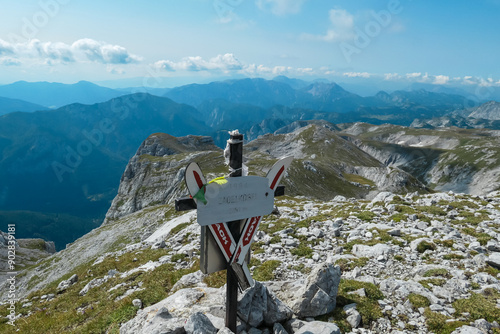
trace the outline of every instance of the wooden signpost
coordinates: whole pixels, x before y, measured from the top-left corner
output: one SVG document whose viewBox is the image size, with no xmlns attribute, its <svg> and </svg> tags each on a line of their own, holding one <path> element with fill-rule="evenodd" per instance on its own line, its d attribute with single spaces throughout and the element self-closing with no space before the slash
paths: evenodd
<svg viewBox="0 0 500 334">
<path fill-rule="evenodd" d="M 201 243 L 200 268 L 203 273 L 207 274 L 227 269 L 226 300 L 226 326 L 236 333 L 237 304 L 238 287 L 244 290 L 254 285 L 247 263 L 250 248 L 255 234 L 264 215 L 270 214 L 274 207 L 274 198 L 277 194 L 283 194 L 283 188 L 278 188 L 279 183 L 294 158 L 290 157 L 281 159 L 271 168 L 266 177 L 250 176 L 243 176 L 243 135 L 236 130 L 230 133 L 230 137 L 228 141 L 230 174 L 228 179 L 220 178 L 207 183 L 200 168 L 196 163 L 192 163 L 187 166 L 185 174 L 185 181 L 191 198 L 176 199 L 176 210 L 181 211 L 197 208 L 197 220 L 201 227 Z"/>
</svg>

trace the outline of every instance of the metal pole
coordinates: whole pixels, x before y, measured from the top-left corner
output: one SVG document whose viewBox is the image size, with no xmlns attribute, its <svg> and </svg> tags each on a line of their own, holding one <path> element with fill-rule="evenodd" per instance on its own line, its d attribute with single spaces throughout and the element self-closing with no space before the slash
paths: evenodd
<svg viewBox="0 0 500 334">
<path fill-rule="evenodd" d="M 226 327 L 235 333 L 236 333 L 237 323 L 237 310 L 238 288 L 238 281 L 234 272 L 231 266 L 227 266 L 226 302 Z M 230 140 L 228 141 L 229 147 L 229 164 L 231 171 L 230 177 L 237 177 L 242 176 L 243 156 L 243 135 L 239 134 L 237 130 L 230 132 Z M 233 236 L 236 243 L 239 241 L 241 232 L 240 220 L 237 221 L 229 222 L 228 226 Z"/>
</svg>

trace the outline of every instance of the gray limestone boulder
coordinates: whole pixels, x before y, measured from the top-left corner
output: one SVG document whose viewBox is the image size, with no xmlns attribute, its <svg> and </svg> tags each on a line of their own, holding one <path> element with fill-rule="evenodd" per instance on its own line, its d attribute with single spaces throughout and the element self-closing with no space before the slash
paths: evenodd
<svg viewBox="0 0 500 334">
<path fill-rule="evenodd" d="M 465 326 L 460 327 L 458 328 L 450 334 L 485 334 L 480 329 L 470 326 L 465 325 Z"/>
<path fill-rule="evenodd" d="M 203 291 L 195 289 L 184 289 L 178 291 L 160 302 L 138 311 L 136 316 L 121 326 L 120 330 L 120 334 L 157 334 L 166 333 L 181 334 L 185 333 L 184 325 L 186 324 L 186 319 L 196 312 L 192 308 L 202 297 L 206 295 Z"/>
<path fill-rule="evenodd" d="M 486 263 L 487 263 L 492 266 L 498 269 L 500 269 L 500 253 L 496 252 L 494 253 L 493 253 L 486 259 Z"/>
<path fill-rule="evenodd" d="M 87 282 L 86 286 L 78 293 L 82 296 L 86 295 L 89 291 L 89 290 L 102 285 L 103 284 L 107 282 L 108 278 L 108 276 L 104 276 L 103 278 L 98 278 L 92 279 L 88 284 Z"/>
<path fill-rule="evenodd" d="M 293 318 L 286 322 L 284 326 L 288 333 L 295 333 L 303 327 L 308 322 L 300 320 L 296 318 Z"/>
<path fill-rule="evenodd" d="M 334 265 L 330 263 L 325 263 L 315 267 L 307 279 L 304 286 L 301 287 L 295 294 L 295 299 L 291 302 L 291 307 L 294 313 L 299 317 L 314 317 L 332 312 L 336 305 L 336 298 L 340 281 L 341 275 L 340 267 Z"/>
<path fill-rule="evenodd" d="M 176 291 L 185 288 L 189 288 L 199 286 L 207 286 L 205 285 L 207 284 L 203 283 L 203 278 L 207 275 L 205 275 L 200 271 L 202 270 L 199 270 L 195 272 L 190 274 L 185 275 L 180 279 L 175 284 L 172 288 L 172 291 Z"/>
<path fill-rule="evenodd" d="M 353 246 L 352 251 L 353 254 L 358 257 L 363 257 L 376 258 L 382 255 L 388 255 L 392 253 L 392 249 L 391 246 L 384 244 L 379 243 L 373 246 L 370 246 L 359 244 Z"/>
<path fill-rule="evenodd" d="M 78 281 L 78 276 L 75 274 L 68 279 L 69 280 L 64 280 L 60 282 L 57 288 L 57 291 L 60 292 L 64 291 L 74 284 Z"/>
<path fill-rule="evenodd" d="M 344 311 L 346 312 L 347 316 L 346 321 L 350 324 L 352 328 L 357 328 L 360 324 L 362 319 L 360 314 L 356 309 L 356 304 L 350 304 L 343 307 Z"/>
<path fill-rule="evenodd" d="M 483 330 L 483 332 L 489 333 L 492 329 L 492 325 L 485 319 L 479 319 L 474 322 L 474 326 L 479 329 Z"/>
<path fill-rule="evenodd" d="M 271 326 L 275 323 L 285 321 L 291 318 L 293 314 L 292 310 L 291 310 L 260 282 L 255 282 L 255 286 L 247 290 L 239 296 L 238 305 L 238 314 L 241 320 L 253 327 L 258 327 L 265 323 L 266 325 Z"/>
<path fill-rule="evenodd" d="M 56 252 L 55 243 L 52 241 L 46 241 L 45 244 L 45 251 L 51 254 L 57 253 Z"/>
<path fill-rule="evenodd" d="M 216 334 L 218 331 L 207 316 L 200 312 L 196 312 L 189 317 L 185 324 L 184 328 L 187 334 Z"/>
<path fill-rule="evenodd" d="M 341 332 L 339 328 L 336 324 L 327 322 L 315 321 L 311 321 L 313 322 L 308 322 L 302 327 L 297 331 L 293 333 L 296 334 L 340 334 Z"/>
<path fill-rule="evenodd" d="M 139 309 L 141 309 L 143 305 L 141 300 L 139 299 L 134 299 L 132 302 L 133 306 Z"/>
<path fill-rule="evenodd" d="M 120 334 L 182 334 L 186 333 L 184 326 L 186 320 L 181 318 L 177 318 L 171 314 L 165 306 L 157 308 L 153 305 L 138 312 L 137 316 L 124 324 L 120 328 Z"/>
</svg>

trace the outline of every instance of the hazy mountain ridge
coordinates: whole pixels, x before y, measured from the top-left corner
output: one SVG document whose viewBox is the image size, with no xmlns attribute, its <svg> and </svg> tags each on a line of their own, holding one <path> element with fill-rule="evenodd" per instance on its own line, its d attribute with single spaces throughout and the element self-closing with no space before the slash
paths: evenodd
<svg viewBox="0 0 500 334">
<path fill-rule="evenodd" d="M 0 96 L 0 116 L 9 113 L 18 111 L 25 112 L 31 112 L 39 110 L 43 110 L 48 109 L 40 105 L 32 103 L 17 99 L 13 99 Z"/>
<path fill-rule="evenodd" d="M 210 134 L 211 130 L 198 120 L 198 111 L 186 105 L 180 105 L 170 100 L 145 94 L 135 94 L 92 105 L 73 104 L 56 110 L 27 113 L 11 113 L 0 118 L 0 158 L 1 210 L 30 210 L 50 215 L 54 213 L 64 213 L 87 220 L 87 231 L 94 226 L 93 219 L 101 220 L 116 192 L 120 177 L 129 159 L 143 140 L 152 133 L 166 130 L 174 135 L 185 135 L 191 133 Z M 46 239 L 56 241 L 58 248 L 64 247 L 65 243 L 72 240 L 61 240 L 53 235 L 58 229 L 40 231 L 40 225 L 37 232 Z M 12 221 L 2 220 L 2 226 Z"/>
<path fill-rule="evenodd" d="M 127 93 L 96 85 L 87 81 L 83 81 L 73 84 L 67 84 L 43 82 L 33 82 L 19 81 L 14 83 L 0 86 L 0 96 L 14 99 L 18 99 L 43 106 L 47 108 L 53 108 L 75 103 L 91 104 L 95 103 L 104 102 L 119 96 L 126 95 Z"/>
</svg>

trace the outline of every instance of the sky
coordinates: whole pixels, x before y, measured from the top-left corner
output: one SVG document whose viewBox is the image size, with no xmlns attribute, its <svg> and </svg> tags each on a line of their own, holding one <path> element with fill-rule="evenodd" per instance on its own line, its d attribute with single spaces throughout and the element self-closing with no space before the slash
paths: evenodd
<svg viewBox="0 0 500 334">
<path fill-rule="evenodd" d="M 390 82 L 417 82 L 438 85 L 464 85 L 477 84 L 500 87 L 500 19 L 500 0 L 284 0 L 151 0 L 147 1 L 47 0 L 32 0 L 14 1 L 0 0 L 0 85 L 22 80 L 73 83 L 84 80 L 117 86 L 144 85 L 155 87 L 171 87 L 180 83 L 205 82 L 227 78 L 250 77 L 272 78 L 278 75 L 307 79 L 322 78 L 333 81 L 376 78 Z"/>
</svg>

